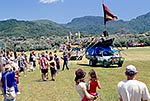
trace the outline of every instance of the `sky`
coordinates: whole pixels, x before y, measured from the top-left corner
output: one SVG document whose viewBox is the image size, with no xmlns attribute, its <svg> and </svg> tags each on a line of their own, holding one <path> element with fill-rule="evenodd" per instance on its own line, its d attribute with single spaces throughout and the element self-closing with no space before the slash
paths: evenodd
<svg viewBox="0 0 150 101">
<path fill-rule="evenodd" d="M 104 2 L 113 14 L 117 16 L 120 19 L 118 20 L 123 20 L 127 21 L 137 17 L 138 16 L 145 14 L 149 12 L 150 12 L 150 0 L 0 0 L 0 20 L 12 19 L 23 20 L 38 20 L 45 19 L 53 21 L 59 23 L 67 23 L 71 21 L 74 18 L 86 16 L 103 16 L 102 2 Z"/>
</svg>

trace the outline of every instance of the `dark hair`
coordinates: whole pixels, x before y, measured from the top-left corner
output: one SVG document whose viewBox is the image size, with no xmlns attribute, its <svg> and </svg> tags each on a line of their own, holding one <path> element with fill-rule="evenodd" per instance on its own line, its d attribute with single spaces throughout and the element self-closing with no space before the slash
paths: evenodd
<svg viewBox="0 0 150 101">
<path fill-rule="evenodd" d="M 125 72 L 126 74 L 127 75 L 131 77 L 137 74 L 133 71 L 129 71 L 131 72 Z"/>
<path fill-rule="evenodd" d="M 75 71 L 75 76 L 76 74 L 75 81 L 77 84 L 80 82 L 84 82 L 84 78 L 86 74 L 82 69 L 79 69 Z M 78 82 L 79 79 L 81 81 Z"/>
<path fill-rule="evenodd" d="M 55 57 L 57 57 L 57 54 L 54 54 Z"/>
<path fill-rule="evenodd" d="M 55 66 L 55 63 L 53 62 L 50 63 L 51 66 Z"/>
<path fill-rule="evenodd" d="M 89 73 L 90 77 L 93 78 L 97 79 L 97 76 L 95 71 L 93 70 L 95 69 L 91 69 Z"/>
</svg>

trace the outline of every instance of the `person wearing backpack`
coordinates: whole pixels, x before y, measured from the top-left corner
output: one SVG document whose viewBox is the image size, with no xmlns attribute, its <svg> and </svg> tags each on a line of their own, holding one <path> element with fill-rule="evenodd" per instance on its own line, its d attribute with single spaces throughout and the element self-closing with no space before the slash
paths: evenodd
<svg viewBox="0 0 150 101">
<path fill-rule="evenodd" d="M 45 56 L 43 52 L 42 54 L 42 57 L 41 57 L 39 62 L 42 75 L 43 82 L 44 80 L 45 82 L 48 78 L 48 61 Z"/>
</svg>

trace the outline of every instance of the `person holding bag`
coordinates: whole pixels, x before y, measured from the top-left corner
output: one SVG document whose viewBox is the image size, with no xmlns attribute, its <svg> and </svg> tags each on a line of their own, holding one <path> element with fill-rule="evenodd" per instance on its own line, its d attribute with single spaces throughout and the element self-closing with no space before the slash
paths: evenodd
<svg viewBox="0 0 150 101">
<path fill-rule="evenodd" d="M 5 68 L 5 70 L 2 74 L 1 82 L 2 84 L 4 99 L 4 101 L 16 101 L 16 97 L 15 86 L 16 79 L 15 78 L 15 73 L 9 64 L 7 64 Z"/>
</svg>

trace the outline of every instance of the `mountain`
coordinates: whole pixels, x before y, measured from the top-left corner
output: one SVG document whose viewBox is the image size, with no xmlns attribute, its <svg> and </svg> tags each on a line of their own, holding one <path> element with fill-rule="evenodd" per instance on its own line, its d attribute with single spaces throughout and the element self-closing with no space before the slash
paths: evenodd
<svg viewBox="0 0 150 101">
<path fill-rule="evenodd" d="M 76 18 L 74 19 L 70 22 L 65 25 L 67 28 L 72 29 L 70 30 L 74 32 L 79 31 L 83 33 L 93 33 L 93 34 L 97 33 L 101 30 L 103 29 L 103 17 L 95 16 L 86 16 L 84 17 Z"/>
<path fill-rule="evenodd" d="M 119 21 L 108 21 L 107 24 L 107 29 L 110 33 L 114 33 L 119 31 L 122 30 L 126 31 L 127 32 L 137 33 L 142 32 L 150 31 L 150 12 L 144 15 L 139 16 L 136 18 L 129 21 L 117 20 Z M 94 34 L 98 33 L 102 33 L 104 30 L 103 17 L 97 16 L 84 16 L 86 17 L 75 18 L 70 22 L 65 25 L 65 27 L 70 28 L 68 29 L 72 29 L 70 30 L 74 32 L 80 31 L 81 32 Z"/>
<path fill-rule="evenodd" d="M 57 35 L 61 36 L 62 35 L 67 35 L 69 32 L 69 30 L 63 26 L 52 21 L 47 20 L 43 20 L 29 21 L 21 21 L 14 19 L 8 19 L 10 20 L 0 21 L 0 35 L 4 37 L 11 36 L 20 36 L 33 37 L 44 36 Z"/>
<path fill-rule="evenodd" d="M 32 37 L 49 36 L 54 35 L 63 36 L 68 35 L 68 34 L 70 31 L 74 33 L 77 32 L 88 34 L 98 34 L 103 32 L 104 31 L 103 18 L 104 17 L 98 16 L 85 16 L 83 17 L 75 18 L 70 22 L 69 22 L 66 24 L 59 24 L 55 22 L 48 20 L 42 20 L 28 21 L 24 21 L 20 20 L 12 19 L 1 21 L 0 22 L 0 34 L 1 38 L 4 37 L 12 36 L 16 37 L 21 36 L 29 37 L 34 38 Z M 136 17 L 136 18 L 129 21 L 118 20 L 116 21 L 108 21 L 107 24 L 107 29 L 109 33 L 124 32 L 134 33 L 138 33 L 150 31 L 150 11 L 149 13 Z"/>
</svg>

